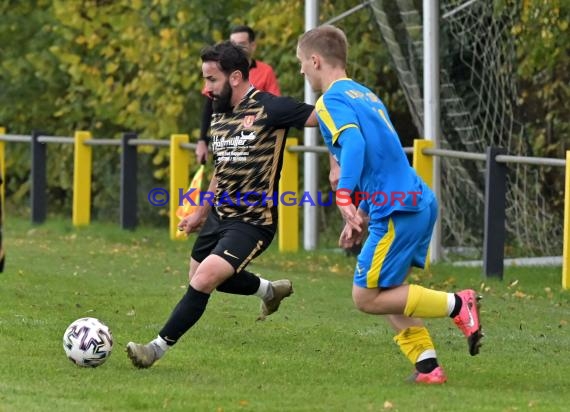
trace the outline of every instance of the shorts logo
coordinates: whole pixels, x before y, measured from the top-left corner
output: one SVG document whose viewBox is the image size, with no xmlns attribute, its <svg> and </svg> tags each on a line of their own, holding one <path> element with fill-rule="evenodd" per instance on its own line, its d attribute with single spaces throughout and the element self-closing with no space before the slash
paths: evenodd
<svg viewBox="0 0 570 412">
<path fill-rule="evenodd" d="M 253 124 L 255 120 L 256 115 L 248 115 L 244 117 L 243 123 L 243 127 L 246 128 L 250 128 Z"/>
<path fill-rule="evenodd" d="M 224 250 L 223 254 L 231 257 L 235 259 L 239 259 L 240 258 L 232 254 L 227 250 Z"/>
</svg>

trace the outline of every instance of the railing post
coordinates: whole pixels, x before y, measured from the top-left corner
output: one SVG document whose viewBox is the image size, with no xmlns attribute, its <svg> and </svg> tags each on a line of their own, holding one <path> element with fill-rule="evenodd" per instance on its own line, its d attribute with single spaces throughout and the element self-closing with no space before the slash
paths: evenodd
<svg viewBox="0 0 570 412">
<path fill-rule="evenodd" d="M 296 205 L 285 205 L 277 198 L 278 206 L 278 233 L 279 251 L 284 252 L 294 252 L 298 251 L 299 245 L 299 207 Z M 298 145 L 298 138 L 287 138 L 283 159 L 283 164 L 279 186 L 279 195 L 288 192 L 293 192 L 298 199 L 298 192 L 299 173 L 298 170 L 298 154 L 295 152 L 289 152 L 289 147 Z M 273 195 L 268 193 L 268 198 Z"/>
<path fill-rule="evenodd" d="M 5 161 L 4 142 L 0 140 L 0 273 L 4 272 L 5 260 L 5 254 L 3 244 L 3 237 L 4 215 L 4 191 Z M 5 134 L 6 129 L 0 126 L 0 135 Z"/>
<path fill-rule="evenodd" d="M 32 223 L 36 224 L 43 223 L 46 218 L 46 200 L 47 174 L 46 165 L 46 144 L 38 142 L 38 138 L 43 134 L 38 131 L 33 131 L 31 137 L 31 213 Z"/>
<path fill-rule="evenodd" d="M 74 135 L 74 163 L 73 186 L 73 199 L 72 222 L 73 226 L 88 225 L 90 222 L 91 200 L 92 174 L 92 147 L 85 144 L 85 141 L 91 139 L 91 133 L 87 131 L 76 131 Z"/>
<path fill-rule="evenodd" d="M 502 148 L 488 147 L 486 151 L 485 196 L 484 233 L 483 263 L 484 277 L 497 277 L 501 280 L 503 279 L 504 259 L 506 191 L 507 166 L 503 163 L 498 163 L 495 159 L 497 155 L 506 154 L 506 150 Z"/>
<path fill-rule="evenodd" d="M 137 134 L 133 132 L 123 133 L 121 141 L 121 174 L 120 197 L 120 223 L 122 229 L 135 229 L 137 224 L 137 146 L 132 146 L 128 144 L 129 140 L 137 139 Z"/>
<path fill-rule="evenodd" d="M 185 238 L 176 236 L 179 220 L 176 215 L 180 200 L 179 197 L 179 189 L 186 191 L 189 181 L 190 156 L 190 152 L 180 147 L 180 144 L 189 142 L 189 136 L 186 134 L 171 135 L 170 152 L 170 193 L 169 205 L 170 227 L 170 238 L 174 240 Z"/>
<path fill-rule="evenodd" d="M 413 146 L 413 156 L 412 165 L 416 172 L 429 187 L 433 188 L 434 159 L 433 156 L 423 154 L 423 149 L 433 148 L 434 143 L 432 140 L 420 139 L 414 139 Z M 426 271 L 430 269 L 430 260 L 431 252 L 428 251 L 425 262 L 424 268 Z M 440 203 L 440 198 L 436 200 Z"/>
<path fill-rule="evenodd" d="M 0 141 L 0 179 L 3 180 L 5 179 L 5 143 L 4 141 Z M 2 202 L 2 206 L 4 205 L 4 201 L 5 191 L 4 184 L 0 184 L 0 198 Z M 6 133 L 6 129 L 4 127 L 0 127 L 0 135 L 2 135 Z M 3 207 L 2 210 L 4 210 Z"/>
<path fill-rule="evenodd" d="M 570 214 L 570 151 L 566 151 L 565 187 L 564 202 L 564 215 L 563 238 L 563 256 L 562 279 L 562 285 L 563 289 L 570 289 Z"/>
<path fill-rule="evenodd" d="M 433 165 L 434 163 L 433 156 L 425 155 L 422 152 L 424 149 L 433 148 L 433 141 L 424 139 L 414 139 L 413 148 L 413 167 L 416 171 L 416 172 L 424 181 L 430 188 L 433 187 Z"/>
</svg>

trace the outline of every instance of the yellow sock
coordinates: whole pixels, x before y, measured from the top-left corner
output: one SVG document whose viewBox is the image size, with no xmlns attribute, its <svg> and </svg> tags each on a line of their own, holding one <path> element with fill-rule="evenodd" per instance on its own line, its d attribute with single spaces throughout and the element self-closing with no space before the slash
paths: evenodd
<svg viewBox="0 0 570 412">
<path fill-rule="evenodd" d="M 445 292 L 437 291 L 429 289 L 416 285 L 410 285 L 406 305 L 404 309 L 404 314 L 409 317 L 428 318 L 433 318 L 444 317 L 448 315 L 448 307 L 447 303 L 448 299 L 448 294 Z"/>
<path fill-rule="evenodd" d="M 394 340 L 399 346 L 404 355 L 409 359 L 412 364 L 416 363 L 420 355 L 426 351 L 430 350 L 435 353 L 434 346 L 428 331 L 425 327 L 410 327 L 403 330 L 393 338 Z"/>
</svg>

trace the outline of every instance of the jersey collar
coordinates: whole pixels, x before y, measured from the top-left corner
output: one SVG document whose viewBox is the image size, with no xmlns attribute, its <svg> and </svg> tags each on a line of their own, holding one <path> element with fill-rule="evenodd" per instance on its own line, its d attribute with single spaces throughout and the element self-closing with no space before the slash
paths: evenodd
<svg viewBox="0 0 570 412">
<path fill-rule="evenodd" d="M 342 81 L 349 80 L 349 81 L 353 79 L 347 77 L 343 77 L 338 79 L 337 79 L 332 82 L 327 89 L 328 90 L 337 82 Z"/>
<path fill-rule="evenodd" d="M 242 98 L 233 109 L 234 110 L 239 107 L 242 103 L 243 102 L 249 99 L 257 90 L 251 83 L 248 89 Z"/>
</svg>

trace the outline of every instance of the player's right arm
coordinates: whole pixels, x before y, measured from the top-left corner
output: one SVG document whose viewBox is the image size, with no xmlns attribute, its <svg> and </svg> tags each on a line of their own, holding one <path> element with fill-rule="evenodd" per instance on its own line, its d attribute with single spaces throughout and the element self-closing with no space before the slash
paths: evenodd
<svg viewBox="0 0 570 412">
<path fill-rule="evenodd" d="M 200 196 L 200 201 L 196 208 L 194 212 L 180 221 L 178 225 L 178 230 L 183 231 L 187 234 L 194 232 L 200 229 L 205 221 L 210 210 L 213 205 L 208 201 L 204 200 Z M 217 187 L 217 178 L 214 174 L 210 182 L 207 193 L 208 195 L 215 194 Z"/>
<path fill-rule="evenodd" d="M 360 232 L 353 230 L 353 228 L 350 224 L 346 223 L 343 229 L 339 238 L 339 246 L 344 249 L 349 249 L 356 245 L 361 245 L 367 233 L 367 229 L 369 221 L 369 216 L 362 208 L 358 208 L 357 213 L 360 217 L 362 219 L 361 230 Z"/>
</svg>

